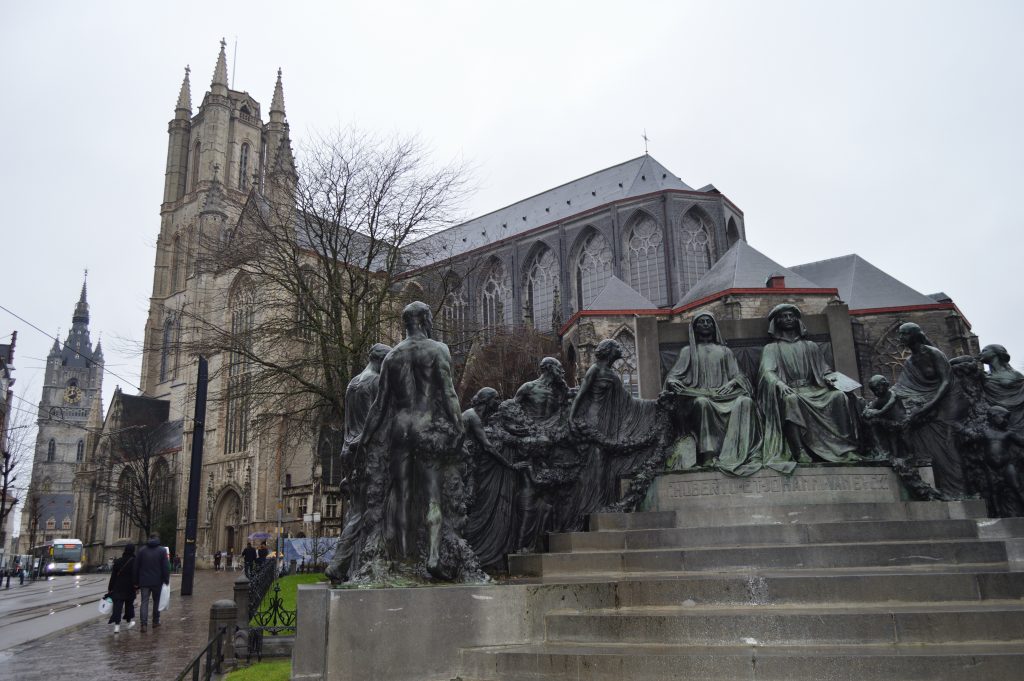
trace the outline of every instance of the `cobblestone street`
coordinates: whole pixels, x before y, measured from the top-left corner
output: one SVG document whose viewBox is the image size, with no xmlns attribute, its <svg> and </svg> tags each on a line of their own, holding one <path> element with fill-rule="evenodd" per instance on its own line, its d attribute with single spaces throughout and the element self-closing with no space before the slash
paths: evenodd
<svg viewBox="0 0 1024 681">
<path fill-rule="evenodd" d="M 93 623 L 0 652 L 0 679 L 16 681 L 50 681 L 56 678 L 72 677 L 106 681 L 159 680 L 173 679 L 205 645 L 208 639 L 209 606 L 214 600 L 232 597 L 232 583 L 241 572 L 218 572 L 197 570 L 192 597 L 180 596 L 180 575 L 172 575 L 171 607 L 161 616 L 161 627 L 142 633 L 138 625 L 129 631 L 122 622 L 122 632 L 114 636 L 113 625 L 106 624 L 106 617 L 98 615 Z M 139 602 L 136 598 L 137 614 Z"/>
</svg>

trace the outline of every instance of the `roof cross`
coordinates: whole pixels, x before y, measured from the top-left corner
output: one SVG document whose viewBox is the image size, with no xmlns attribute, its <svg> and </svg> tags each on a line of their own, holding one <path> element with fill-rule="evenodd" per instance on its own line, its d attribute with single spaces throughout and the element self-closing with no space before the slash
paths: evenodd
<svg viewBox="0 0 1024 681">
<path fill-rule="evenodd" d="M 645 155 L 648 155 L 648 145 L 649 139 L 646 133 L 646 129 L 644 129 L 642 136 L 643 141 L 644 139 L 645 151 Z"/>
</svg>

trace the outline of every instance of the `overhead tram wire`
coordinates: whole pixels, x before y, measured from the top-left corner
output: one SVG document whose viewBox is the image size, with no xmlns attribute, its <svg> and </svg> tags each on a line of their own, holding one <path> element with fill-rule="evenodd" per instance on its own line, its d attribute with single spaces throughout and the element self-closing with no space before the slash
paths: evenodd
<svg viewBox="0 0 1024 681">
<path fill-rule="evenodd" d="M 50 334 L 35 324 L 1 304 L 0 309 L 6 312 L 20 321 L 24 323 L 50 340 L 62 344 L 59 338 Z M 102 371 L 122 381 L 128 386 L 138 391 L 142 397 L 149 397 L 143 389 L 138 385 L 109 369 L 103 363 L 96 363 L 90 358 L 85 358 L 89 361 L 100 367 Z M 182 414 L 182 418 L 195 423 L 195 418 L 187 414 Z M 70 422 L 64 422 L 70 425 L 77 425 Z M 20 398 L 28 404 L 32 404 L 27 401 Z"/>
<path fill-rule="evenodd" d="M 0 309 L 6 312 L 29 326 L 33 329 L 42 334 L 50 340 L 61 343 L 59 338 L 51 335 L 30 321 L 19 315 L 8 308 L 0 304 Z M 139 386 L 127 379 L 106 368 L 104 364 L 97 364 L 104 372 L 109 374 L 122 381 L 128 386 L 137 390 L 144 395 L 145 391 Z M 86 358 L 88 361 L 93 362 L 92 358 Z"/>
</svg>

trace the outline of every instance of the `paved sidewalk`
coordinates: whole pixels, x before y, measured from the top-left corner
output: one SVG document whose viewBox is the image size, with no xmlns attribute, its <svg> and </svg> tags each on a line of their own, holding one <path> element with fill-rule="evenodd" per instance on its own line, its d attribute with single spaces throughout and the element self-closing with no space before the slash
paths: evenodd
<svg viewBox="0 0 1024 681">
<path fill-rule="evenodd" d="M 170 608 L 162 614 L 160 627 L 141 633 L 139 625 L 128 631 L 123 622 L 121 634 L 113 635 L 113 625 L 106 624 L 106 616 L 99 616 L 95 622 L 0 652 L 0 678 L 21 681 L 50 681 L 61 678 L 81 678 L 108 681 L 163 680 L 175 678 L 208 641 L 209 606 L 214 600 L 232 597 L 232 585 L 239 572 L 197 571 L 192 596 L 180 596 L 180 575 L 173 575 Z M 136 598 L 137 614 L 139 602 Z"/>
</svg>

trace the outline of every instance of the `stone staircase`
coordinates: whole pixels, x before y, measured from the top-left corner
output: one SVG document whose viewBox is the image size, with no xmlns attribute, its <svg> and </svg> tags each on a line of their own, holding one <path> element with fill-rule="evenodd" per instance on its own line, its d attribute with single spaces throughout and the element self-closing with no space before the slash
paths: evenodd
<svg viewBox="0 0 1024 681">
<path fill-rule="evenodd" d="M 1024 574 L 1018 561 L 1024 530 L 1022 520 L 987 520 L 982 502 L 890 502 L 724 507 L 700 517 L 675 511 L 594 515 L 589 532 L 551 536 L 548 553 L 510 557 L 512 574 L 550 584 L 606 583 L 614 592 L 613 608 L 548 610 L 544 617 L 544 640 L 535 643 L 462 649 L 460 678 L 466 681 L 586 680 L 831 681 L 939 681 L 950 680 L 1021 681 L 1024 677 Z"/>
</svg>

